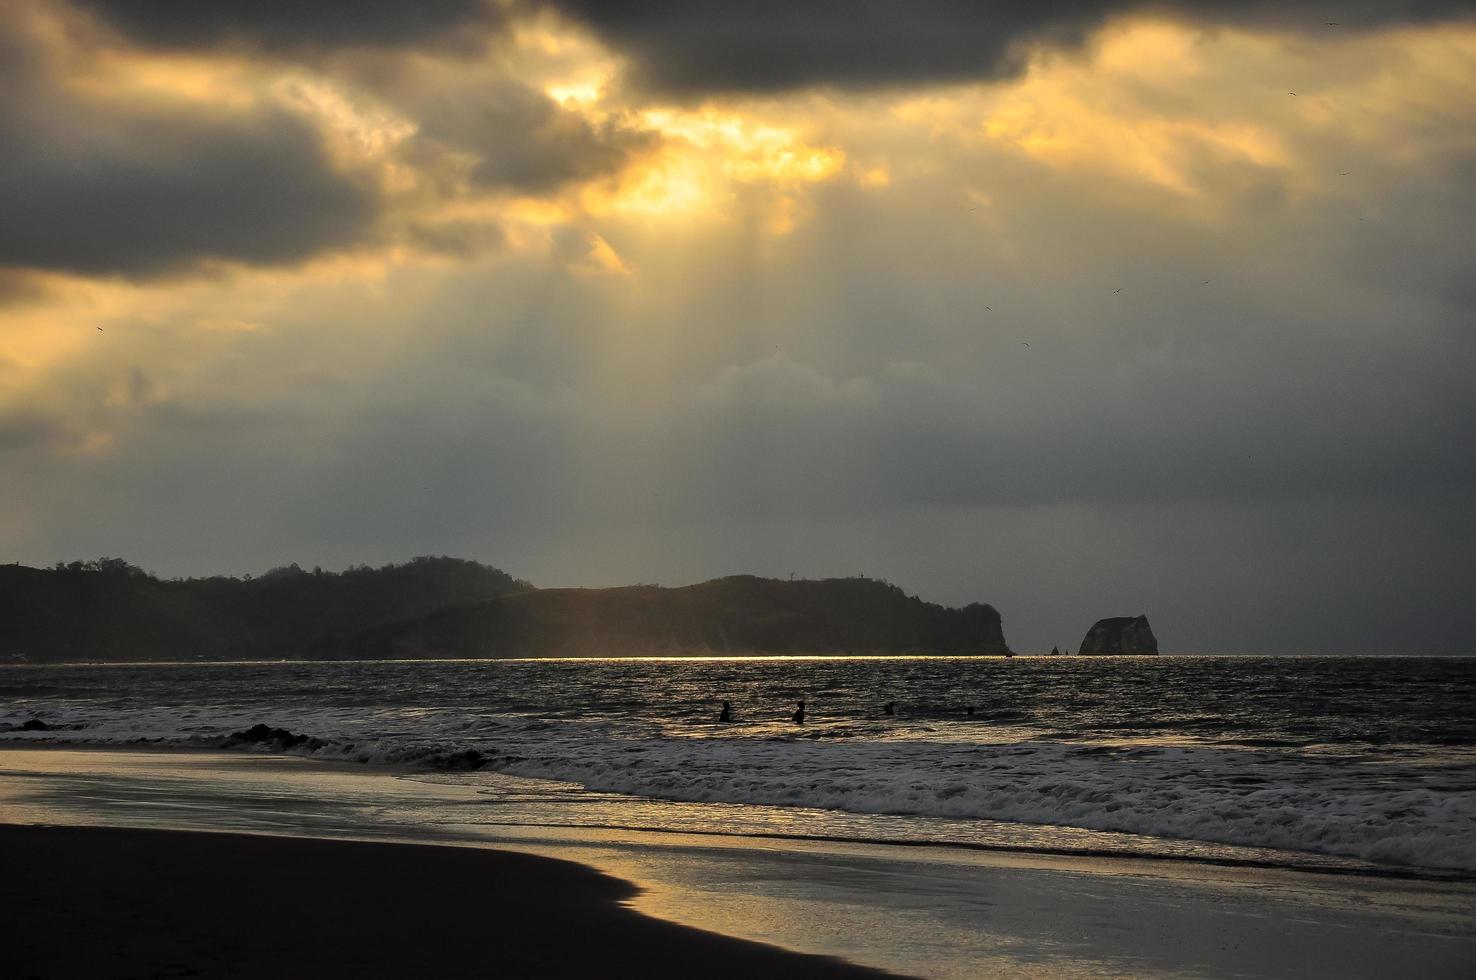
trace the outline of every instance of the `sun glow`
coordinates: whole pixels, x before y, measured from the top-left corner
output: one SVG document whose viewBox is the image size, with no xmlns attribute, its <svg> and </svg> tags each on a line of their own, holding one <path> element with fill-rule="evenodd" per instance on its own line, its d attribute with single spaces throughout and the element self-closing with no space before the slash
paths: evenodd
<svg viewBox="0 0 1476 980">
<path fill-rule="evenodd" d="M 791 231 L 800 213 L 792 192 L 801 187 L 834 179 L 846 170 L 846 154 L 839 147 L 811 144 L 793 129 L 760 121 L 737 112 L 706 109 L 694 112 L 663 108 L 646 111 L 639 116 L 643 125 L 662 135 L 661 147 L 650 159 L 624 176 L 612 193 L 596 187 L 585 203 L 594 213 L 609 212 L 666 217 L 692 217 L 700 213 L 723 216 L 740 197 L 743 188 L 757 188 L 772 212 L 764 225 L 775 235 Z"/>
<path fill-rule="evenodd" d="M 217 112 L 223 109 L 237 111 L 250 108 L 260 99 L 260 87 L 249 64 L 220 58 L 178 57 L 144 57 L 135 52 L 110 52 L 87 64 L 69 79 L 74 90 L 93 97 L 193 104 Z"/>
<path fill-rule="evenodd" d="M 764 181 L 782 184 L 812 183 L 830 179 L 844 167 L 845 153 L 837 147 L 808 145 L 795 130 L 760 122 L 739 114 L 708 110 L 686 114 L 668 108 L 645 112 L 641 118 L 649 126 L 667 136 L 678 138 L 696 150 L 714 156 L 721 171 L 739 181 Z"/>
<path fill-rule="evenodd" d="M 1091 57 L 1084 60 L 1056 56 L 1037 61 L 1019 84 L 1002 89 L 990 99 L 980 128 L 988 139 L 1012 146 L 1031 158 L 1054 167 L 1105 171 L 1123 179 L 1145 182 L 1184 197 L 1197 198 L 1206 193 L 1196 173 L 1212 165 L 1290 169 L 1292 157 L 1265 113 L 1254 115 L 1229 102 L 1204 113 L 1204 100 L 1196 100 L 1197 112 L 1189 116 L 1166 95 L 1169 86 L 1193 85 L 1206 70 L 1203 33 L 1173 24 L 1142 22 L 1122 25 L 1104 33 Z M 1216 41 L 1218 56 L 1236 47 L 1233 39 Z"/>
</svg>

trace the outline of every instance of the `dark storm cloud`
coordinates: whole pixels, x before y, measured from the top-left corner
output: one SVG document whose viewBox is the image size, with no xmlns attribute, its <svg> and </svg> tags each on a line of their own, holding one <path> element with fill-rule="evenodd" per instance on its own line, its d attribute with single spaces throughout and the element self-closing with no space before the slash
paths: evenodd
<svg viewBox="0 0 1476 980">
<path fill-rule="evenodd" d="M 274 50 L 343 47 L 415 47 L 442 40 L 462 28 L 494 26 L 502 21 L 501 7 L 491 0 L 257 0 L 154 0 L 144 3 L 133 0 L 76 0 L 76 5 L 95 14 L 137 42 L 159 47 L 188 48 L 242 43 Z"/>
<path fill-rule="evenodd" d="M 1012 4 L 1001 8 L 969 3 L 826 2 L 805 4 L 767 1 L 738 5 L 719 2 L 661 2 L 637 5 L 613 5 L 591 0 L 568 0 L 559 6 L 597 31 L 610 44 L 635 58 L 637 81 L 649 87 L 670 92 L 777 91 L 820 84 L 860 87 L 964 78 L 1008 77 L 1023 67 L 1015 43 L 1026 38 L 1048 34 L 1062 40 L 1079 40 L 1101 21 L 1111 4 L 1074 4 L 1069 10 L 1053 9 L 1051 4 Z"/>
<path fill-rule="evenodd" d="M 0 140 L 9 147 L 0 160 L 0 228 L 0 264 L 90 273 L 153 274 L 212 258 L 269 264 L 299 260 L 320 250 L 349 244 L 365 231 L 375 212 L 370 194 L 336 174 L 323 156 L 317 136 L 304 122 L 281 112 L 265 112 L 240 120 L 191 119 L 177 115 L 98 119 L 83 131 L 27 127 L 14 118 L 0 118 Z"/>
<path fill-rule="evenodd" d="M 1131 0 L 1012 0 L 997 4 L 964 0 L 758 0 L 740 5 L 716 0 L 665 0 L 636 4 L 616 4 L 595 0 L 557 0 L 556 7 L 594 29 L 605 41 L 635 59 L 635 78 L 640 85 L 668 93 L 773 92 L 813 86 L 858 88 L 1011 77 L 1024 67 L 1027 44 L 1077 45 L 1110 17 L 1139 10 L 1212 23 L 1256 24 L 1278 29 L 1328 30 L 1328 21 L 1348 30 L 1473 14 L 1471 2 L 1311 3 L 1243 2 L 1135 2 Z"/>
<path fill-rule="evenodd" d="M 328 248 L 350 244 L 367 230 L 377 209 L 371 193 L 332 168 L 316 131 L 301 117 L 270 107 L 229 115 L 100 99 L 95 101 L 70 94 L 57 82 L 38 44 L 0 23 L 0 226 L 0 267 L 46 269 L 95 274 L 150 275 L 214 259 L 262 263 L 292 262 Z"/>
<path fill-rule="evenodd" d="M 73 0 L 137 43 L 177 49 L 243 45 L 278 51 L 348 48 L 424 48 L 470 33 L 483 37 L 505 30 L 511 18 L 541 6 L 554 9 L 592 28 L 603 40 L 633 59 L 636 82 L 667 93 L 773 92 L 822 85 L 857 88 L 1010 77 L 1023 69 L 1028 44 L 1077 46 L 1112 16 L 1141 11 L 1212 24 L 1245 24 L 1284 30 L 1362 29 L 1472 15 L 1476 8 L 1469 0 L 1395 0 L 1391 2 L 1276 2 L 1269 0 L 1013 0 L 991 3 L 954 0 L 757 0 L 741 4 L 712 0 L 651 0 L 641 3 L 612 3 L 605 0 L 536 0 L 504 4 L 491 0 L 424 0 L 415 4 L 387 0 L 281 0 L 136 3 L 129 0 Z"/>
<path fill-rule="evenodd" d="M 265 265 L 294 263 L 324 251 L 353 246 L 384 229 L 378 219 L 389 205 L 364 181 L 333 166 L 313 120 L 267 103 L 249 109 L 219 111 L 79 94 L 65 86 L 60 59 L 18 19 L 0 27 L 0 238 L 0 271 L 33 269 L 145 277 L 185 270 L 216 259 Z M 442 190 L 457 194 L 463 178 L 475 188 L 538 194 L 615 171 L 653 138 L 615 119 L 595 124 L 521 82 L 492 73 L 463 75 L 424 65 L 402 65 L 393 54 L 359 67 L 380 67 L 351 78 L 396 107 L 418 126 L 400 152 L 420 173 L 445 179 Z M 498 245 L 496 229 L 441 228 L 416 223 L 410 239 L 434 251 L 470 254 Z M 0 279 L 0 303 L 24 298 L 22 278 Z M 194 16 L 212 24 L 227 22 L 226 8 L 206 6 Z M 326 22 L 319 11 L 307 13 L 303 28 L 311 33 Z M 262 16 L 250 5 L 238 8 L 244 24 Z M 376 6 L 369 19 L 391 20 Z M 287 30 L 275 15 L 263 22 Z M 216 36 L 200 27 L 201 44 Z"/>
</svg>

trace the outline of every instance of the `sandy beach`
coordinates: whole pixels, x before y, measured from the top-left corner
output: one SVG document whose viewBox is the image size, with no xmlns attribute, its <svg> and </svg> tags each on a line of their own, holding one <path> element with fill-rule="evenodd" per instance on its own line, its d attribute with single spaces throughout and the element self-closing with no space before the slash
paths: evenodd
<svg viewBox="0 0 1476 980">
<path fill-rule="evenodd" d="M 976 977 L 1281 976 L 1293 975 L 1465 977 L 1476 963 L 1476 886 L 1470 882 L 1222 866 L 1206 863 L 662 832 L 550 823 L 578 815 L 583 797 L 535 796 L 537 780 L 467 784 L 375 767 L 323 763 L 280 755 L 136 749 L 7 747 L 0 755 L 1 858 L 11 874 L 2 912 L 25 942 L 12 957 L 16 976 L 584 976 L 592 972 L 615 976 L 861 976 L 867 968 L 951 980 Z"/>
<path fill-rule="evenodd" d="M 0 893 L 0 914 L 12 939 L 5 953 L 5 974 L 15 977 L 366 977 L 571 977 L 575 976 L 864 978 L 887 974 L 663 922 L 624 907 L 635 891 L 632 885 L 569 862 L 493 850 L 112 828 L 0 826 L 0 858 L 10 885 Z"/>
</svg>

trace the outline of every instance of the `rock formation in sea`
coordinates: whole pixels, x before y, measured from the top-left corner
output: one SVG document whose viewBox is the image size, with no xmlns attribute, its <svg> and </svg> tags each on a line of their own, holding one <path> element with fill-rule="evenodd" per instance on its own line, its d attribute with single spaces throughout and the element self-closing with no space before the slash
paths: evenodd
<svg viewBox="0 0 1476 980">
<path fill-rule="evenodd" d="M 1133 617 L 1115 617 L 1101 619 L 1094 624 L 1084 637 L 1079 650 L 1080 655 L 1155 655 L 1159 652 L 1156 638 L 1145 615 Z"/>
</svg>

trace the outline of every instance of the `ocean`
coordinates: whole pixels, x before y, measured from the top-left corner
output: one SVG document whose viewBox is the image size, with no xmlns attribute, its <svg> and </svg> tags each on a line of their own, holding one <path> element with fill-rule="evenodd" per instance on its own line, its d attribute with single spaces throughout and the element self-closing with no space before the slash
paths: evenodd
<svg viewBox="0 0 1476 980">
<path fill-rule="evenodd" d="M 382 768 L 386 777 L 484 786 L 487 824 L 561 825 L 1140 856 L 1410 875 L 1476 877 L 1476 658 L 1163 656 L 1138 658 L 779 658 L 0 666 L 0 743 L 217 747 L 229 733 L 261 723 L 313 737 L 289 753 Z M 807 702 L 803 726 L 790 720 L 798 700 Z M 733 705 L 731 723 L 716 720 L 724 699 Z M 17 730 L 36 717 L 51 730 Z"/>
</svg>

